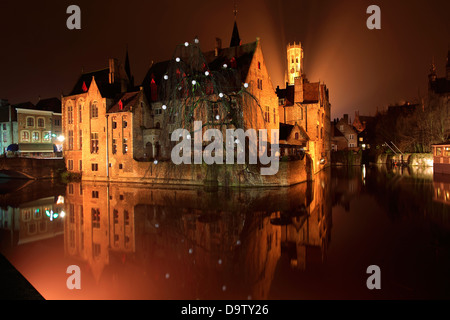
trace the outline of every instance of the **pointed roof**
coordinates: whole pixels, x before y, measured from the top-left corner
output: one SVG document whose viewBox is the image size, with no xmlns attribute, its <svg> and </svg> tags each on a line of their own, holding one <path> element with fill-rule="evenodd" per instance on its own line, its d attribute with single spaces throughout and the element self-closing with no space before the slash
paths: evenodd
<svg viewBox="0 0 450 320">
<path fill-rule="evenodd" d="M 109 83 L 109 67 L 104 69 L 87 73 L 83 73 L 79 78 L 72 91 L 68 96 L 71 96 L 85 93 L 86 92 L 83 87 L 89 88 L 91 84 L 93 78 L 95 78 L 95 81 L 102 96 L 108 98 L 114 98 L 116 94 L 121 92 L 121 87 L 120 83 L 116 83 L 112 84 Z"/>
<path fill-rule="evenodd" d="M 39 101 L 36 105 L 36 109 L 38 110 L 51 111 L 57 113 L 61 113 L 61 102 L 59 98 L 53 97 L 54 98 L 40 99 Z"/>
<path fill-rule="evenodd" d="M 309 136 L 303 128 L 304 127 L 299 126 L 297 123 L 294 125 L 282 123 L 280 121 L 279 126 L 279 140 L 287 140 L 290 136 L 292 132 L 295 127 L 298 127 L 300 132 L 302 136 L 302 139 L 300 140 L 306 140 L 304 141 L 310 140 Z"/>
<path fill-rule="evenodd" d="M 235 21 L 231 40 L 230 45 L 230 47 L 234 47 L 239 46 L 241 45 L 241 41 L 237 25 L 237 22 Z"/>
<path fill-rule="evenodd" d="M 115 100 L 116 102 L 108 111 L 108 113 L 127 112 L 131 112 L 133 108 L 135 108 L 139 105 L 140 97 L 143 93 L 142 91 L 139 91 L 135 92 L 129 92 L 123 93 L 117 96 Z"/>
</svg>

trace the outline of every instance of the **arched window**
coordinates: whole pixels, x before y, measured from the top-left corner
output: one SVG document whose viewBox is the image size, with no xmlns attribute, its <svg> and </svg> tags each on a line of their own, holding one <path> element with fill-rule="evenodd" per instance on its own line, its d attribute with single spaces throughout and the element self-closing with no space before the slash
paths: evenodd
<svg viewBox="0 0 450 320">
<path fill-rule="evenodd" d="M 29 131 L 22 131 L 22 133 L 21 138 L 22 142 L 28 142 L 30 139 L 30 135 Z"/>
<path fill-rule="evenodd" d="M 44 118 L 38 118 L 38 127 L 42 128 L 45 127 L 45 122 Z"/>
<path fill-rule="evenodd" d="M 32 117 L 27 117 L 27 126 L 30 127 L 34 127 L 34 118 Z"/>
<path fill-rule="evenodd" d="M 295 139 L 298 140 L 299 138 L 299 133 L 297 133 L 299 132 L 295 133 Z"/>
<path fill-rule="evenodd" d="M 40 132 L 36 131 L 35 130 L 32 134 L 32 141 L 35 142 L 39 142 L 40 140 Z"/>
<path fill-rule="evenodd" d="M 97 102 L 93 102 L 91 106 L 91 118 L 98 118 L 98 109 Z"/>
<path fill-rule="evenodd" d="M 68 122 L 68 124 L 73 124 L 73 107 L 72 105 L 68 105 L 67 110 L 68 118 L 67 116 Z"/>
</svg>

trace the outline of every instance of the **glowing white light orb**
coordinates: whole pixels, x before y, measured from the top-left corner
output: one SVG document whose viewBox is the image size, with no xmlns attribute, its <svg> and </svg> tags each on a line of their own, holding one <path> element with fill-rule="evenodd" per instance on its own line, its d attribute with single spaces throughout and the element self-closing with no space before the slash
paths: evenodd
<svg viewBox="0 0 450 320">
<path fill-rule="evenodd" d="M 210 72 L 209 74 L 209 71 L 205 71 L 205 76 L 209 76 Z"/>
<path fill-rule="evenodd" d="M 164 75 L 164 79 L 167 80 L 169 79 L 168 75 Z"/>
<path fill-rule="evenodd" d="M 176 60 L 176 62 L 180 62 L 182 60 L 178 57 L 174 60 Z"/>
<path fill-rule="evenodd" d="M 199 39 L 197 38 L 195 38 L 194 41 L 197 45 L 199 43 Z"/>
<path fill-rule="evenodd" d="M 155 160 L 154 163 L 156 166 L 158 164 L 158 160 Z"/>
<path fill-rule="evenodd" d="M 215 118 L 217 119 L 215 120 L 217 120 L 221 119 L 220 118 L 219 114 L 218 116 L 217 114 Z"/>
<path fill-rule="evenodd" d="M 192 85 L 196 85 L 197 81 L 196 83 L 196 80 L 192 80 Z"/>
<path fill-rule="evenodd" d="M 223 64 L 223 68 L 227 68 L 227 64 Z"/>
<path fill-rule="evenodd" d="M 249 84 L 248 83 L 244 83 L 244 87 L 247 88 L 248 88 Z"/>
<path fill-rule="evenodd" d="M 186 42 L 184 43 L 185 47 L 188 47 L 190 45 L 188 44 L 190 43 Z"/>
<path fill-rule="evenodd" d="M 219 93 L 219 97 L 222 98 L 223 98 L 224 94 L 223 96 L 223 93 Z"/>
<path fill-rule="evenodd" d="M 58 141 L 62 142 L 66 139 L 65 138 L 64 136 L 60 136 L 56 139 L 58 139 Z"/>
<path fill-rule="evenodd" d="M 162 105 L 162 109 L 165 110 L 167 109 L 167 106 L 166 105 Z"/>
</svg>

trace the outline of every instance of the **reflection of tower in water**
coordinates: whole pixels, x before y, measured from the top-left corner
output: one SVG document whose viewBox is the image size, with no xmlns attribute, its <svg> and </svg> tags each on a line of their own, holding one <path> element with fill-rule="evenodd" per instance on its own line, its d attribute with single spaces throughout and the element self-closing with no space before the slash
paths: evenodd
<svg viewBox="0 0 450 320">
<path fill-rule="evenodd" d="M 326 251 L 331 238 L 331 222 L 332 224 L 330 193 L 330 171 L 322 171 L 316 176 L 316 180 L 310 185 L 312 191 L 305 204 L 299 208 L 294 214 L 291 212 L 289 221 L 285 221 L 281 226 L 282 253 L 289 259 L 290 266 L 296 269 L 304 270 L 308 267 L 312 267 L 323 262 L 326 256 Z"/>
</svg>

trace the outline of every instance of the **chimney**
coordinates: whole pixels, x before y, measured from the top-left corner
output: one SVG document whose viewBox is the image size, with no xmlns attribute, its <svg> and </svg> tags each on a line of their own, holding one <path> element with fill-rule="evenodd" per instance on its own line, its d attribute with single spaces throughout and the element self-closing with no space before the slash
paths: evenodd
<svg viewBox="0 0 450 320">
<path fill-rule="evenodd" d="M 110 84 L 114 84 L 116 79 L 118 70 L 117 69 L 117 63 L 116 59 L 111 58 L 110 60 L 109 58 L 109 82 Z"/>
<path fill-rule="evenodd" d="M 348 114 L 344 114 L 343 118 L 346 124 L 347 123 L 348 124 L 349 123 Z"/>
<path fill-rule="evenodd" d="M 218 56 L 220 51 L 222 48 L 222 40 L 220 38 L 216 38 L 215 53 L 216 58 Z"/>
</svg>

